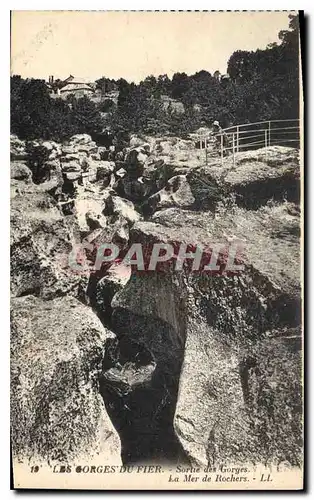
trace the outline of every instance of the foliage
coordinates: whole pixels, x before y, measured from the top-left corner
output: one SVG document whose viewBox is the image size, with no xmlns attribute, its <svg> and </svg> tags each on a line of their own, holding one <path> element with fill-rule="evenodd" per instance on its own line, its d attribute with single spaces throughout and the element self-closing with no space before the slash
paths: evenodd
<svg viewBox="0 0 314 500">
<path fill-rule="evenodd" d="M 97 132 L 101 127 L 101 116 L 95 104 L 86 97 L 77 100 L 71 96 L 64 100 L 51 98 L 44 81 L 33 79 L 23 79 L 19 76 L 13 76 L 11 79 L 11 131 L 22 139 L 31 140 L 39 138 L 49 140 L 62 141 L 77 133 L 90 133 Z"/>
<path fill-rule="evenodd" d="M 24 80 L 18 76 L 11 77 L 11 116 L 12 132 L 24 139 L 40 138 L 62 140 L 75 133 L 99 133 L 105 125 L 113 134 L 125 137 L 130 133 L 165 134 L 185 135 L 201 126 L 211 125 L 217 119 L 224 128 L 235 124 L 276 119 L 293 119 L 299 116 L 299 43 L 298 16 L 290 15 L 289 29 L 279 32 L 279 42 L 270 43 L 265 50 L 247 51 L 239 50 L 233 53 L 228 62 L 228 79 L 220 78 L 217 70 L 212 76 L 208 71 L 202 70 L 190 76 L 185 73 L 175 73 L 171 80 L 167 75 L 149 76 L 138 84 L 128 82 L 124 79 L 114 80 L 104 76 L 96 81 L 96 88 L 100 90 L 103 96 L 114 89 L 119 91 L 118 104 L 116 108 L 106 99 L 97 104 L 84 97 L 78 100 L 70 96 L 66 101 L 51 98 L 44 82 L 40 80 Z M 168 96 L 171 104 L 171 99 L 182 103 L 185 109 L 185 113 L 179 113 L 172 104 L 166 107 L 163 100 Z M 55 85 L 60 86 L 60 82 L 56 81 Z"/>
<path fill-rule="evenodd" d="M 95 103 L 90 100 L 87 96 L 78 99 L 74 99 L 72 106 L 71 115 L 71 120 L 76 130 L 75 134 L 76 133 L 83 133 L 92 134 L 95 132 L 100 132 L 102 128 L 102 121 L 100 113 Z"/>
</svg>

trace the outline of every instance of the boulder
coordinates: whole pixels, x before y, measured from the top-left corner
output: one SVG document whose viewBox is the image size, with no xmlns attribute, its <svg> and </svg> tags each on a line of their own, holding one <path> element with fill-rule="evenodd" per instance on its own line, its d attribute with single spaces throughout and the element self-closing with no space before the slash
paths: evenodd
<svg viewBox="0 0 314 500">
<path fill-rule="evenodd" d="M 54 149 L 55 143 L 53 143 L 49 141 L 46 141 L 42 142 L 42 147 L 43 147 L 49 151 L 51 152 Z"/>
<path fill-rule="evenodd" d="M 194 204 L 195 200 L 188 182 L 185 175 L 179 175 L 171 178 L 166 184 L 164 188 L 148 198 L 148 200 L 143 204 L 142 209 L 145 214 L 152 214 L 154 211 L 169 207 L 192 208 Z"/>
<path fill-rule="evenodd" d="M 25 145 L 25 141 L 21 140 L 15 135 L 11 135 L 10 138 L 10 156 L 11 160 L 16 161 L 20 161 L 27 160 L 28 157 Z"/>
<path fill-rule="evenodd" d="M 96 181 L 107 180 L 109 176 L 110 177 L 112 172 L 114 172 L 115 166 L 114 162 L 104 161 L 100 161 L 96 168 Z"/>
<path fill-rule="evenodd" d="M 40 190 L 39 187 L 14 197 L 11 202 L 11 290 L 12 296 L 18 296 L 32 294 L 45 298 L 49 298 L 66 294 L 76 295 L 80 280 L 80 274 L 74 272 L 69 265 L 69 255 L 78 241 L 79 235 L 78 228 L 72 218 L 64 218 L 57 207 L 56 203 L 49 194 Z"/>
<path fill-rule="evenodd" d="M 106 198 L 105 205 L 105 215 L 113 215 L 117 217 L 121 216 L 123 218 L 130 224 L 134 223 L 140 219 L 140 214 L 135 210 L 134 205 L 131 201 L 125 199 L 118 196 L 114 196 L 111 194 Z"/>
<path fill-rule="evenodd" d="M 54 160 L 49 160 L 45 162 L 37 173 L 37 182 L 39 177 L 41 181 L 38 185 L 37 190 L 43 192 L 47 192 L 54 196 L 58 196 L 62 191 L 62 187 L 64 183 L 64 179 L 62 173 L 60 160 L 56 159 Z"/>
<path fill-rule="evenodd" d="M 86 171 L 89 173 L 88 178 L 89 182 L 95 182 L 101 179 L 102 175 L 104 178 L 106 172 L 106 176 L 107 182 L 109 178 L 110 180 L 110 175 L 114 170 L 114 164 L 113 162 L 101 161 L 93 160 L 92 158 L 88 158 L 87 160 L 86 167 Z"/>
<path fill-rule="evenodd" d="M 69 144 L 72 145 L 81 145 L 90 144 L 92 141 L 93 143 L 91 136 L 87 134 L 75 134 L 77 135 L 73 135 L 69 140 Z"/>
<path fill-rule="evenodd" d="M 134 148 L 142 146 L 145 142 L 145 139 L 143 139 L 140 137 L 133 134 L 130 138 L 130 142 L 129 143 L 131 148 Z"/>
<path fill-rule="evenodd" d="M 99 463 L 120 464 L 120 439 L 109 418 L 98 388 L 98 379 L 106 346 L 114 337 L 110 331 L 104 328 L 92 310 L 69 296 L 46 301 L 34 296 L 14 298 L 11 303 L 12 309 L 11 332 L 11 421 L 13 458 L 28 465 L 46 463 L 53 464 L 86 463 Z"/>
<path fill-rule="evenodd" d="M 132 394 L 135 390 L 144 390 L 151 386 L 156 366 L 157 365 L 153 362 L 147 365 L 139 367 L 136 363 L 125 363 L 123 367 L 114 367 L 103 372 L 101 378 L 101 383 L 102 391 L 109 390 L 116 393 L 118 397 L 122 397 L 124 399 Z"/>
<path fill-rule="evenodd" d="M 98 148 L 95 142 L 92 141 L 91 143 L 87 144 L 80 144 L 76 146 L 77 150 L 81 153 L 84 153 L 88 155 L 88 156 L 92 156 L 92 154 L 97 154 Z"/>
<path fill-rule="evenodd" d="M 95 199 L 90 195 L 88 198 L 83 191 L 74 201 L 74 212 L 81 232 L 90 232 L 90 231 L 101 227 L 102 228 L 106 226 L 106 219 L 102 213 L 103 209 L 103 202 L 99 199 Z"/>
<path fill-rule="evenodd" d="M 256 211 L 248 211 L 238 207 L 215 216 L 210 212 L 195 212 L 172 208 L 156 212 L 152 222 L 136 222 L 130 232 L 130 243 L 140 243 L 146 252 L 154 242 L 200 244 L 209 249 L 215 242 L 227 247 L 233 242 L 239 242 L 244 246 L 243 271 L 233 274 L 211 274 L 191 271 L 189 265 L 176 272 L 173 264 L 152 272 L 133 271 L 131 277 L 123 289 L 115 295 L 111 303 L 113 327 L 119 338 L 123 334 L 143 343 L 156 361 L 155 385 L 160 376 L 163 381 L 163 392 L 149 395 L 151 408 L 166 401 L 160 417 L 169 422 L 168 441 L 173 444 L 169 452 L 177 460 L 181 450 L 191 465 L 206 466 L 220 464 L 288 463 L 292 466 L 300 464 L 302 436 L 301 426 L 302 418 L 300 365 L 301 361 L 301 340 L 299 332 L 291 336 L 290 330 L 295 332 L 301 320 L 299 261 L 299 236 L 294 232 L 300 218 L 290 213 L 285 204 L 272 207 L 262 207 Z M 272 349 L 276 351 L 275 358 L 280 360 L 275 366 Z M 142 410 L 137 409 L 133 411 L 137 416 Z M 138 436 L 142 433 L 138 422 Z M 178 439 L 181 448 L 174 444 Z"/>
<path fill-rule="evenodd" d="M 120 168 L 120 169 L 116 171 L 115 175 L 119 178 L 123 178 L 126 174 L 127 173 L 125 169 L 124 168 Z"/>
<path fill-rule="evenodd" d="M 82 168 L 79 162 L 77 161 L 68 161 L 64 162 L 62 159 L 61 167 L 63 172 L 81 172 Z"/>
<path fill-rule="evenodd" d="M 72 182 L 77 180 L 81 178 L 82 176 L 82 172 L 80 171 L 77 171 L 73 172 L 65 172 L 64 175 L 67 180 Z"/>
<path fill-rule="evenodd" d="M 74 145 L 68 146 L 70 145 L 66 145 L 62 146 L 62 154 L 63 156 L 72 155 L 74 154 L 75 156 L 77 153 L 77 151 Z"/>
<path fill-rule="evenodd" d="M 295 202 L 299 202 L 300 196 L 300 176 L 299 153 L 297 149 L 278 146 L 273 146 L 252 151 L 235 153 L 235 164 L 230 156 L 224 160 L 223 166 L 216 160 L 209 165 L 190 170 L 186 175 L 196 201 L 196 205 L 201 209 L 207 209 L 215 206 L 217 202 L 232 194 L 235 198 L 236 203 L 249 209 L 255 209 L 263 205 L 270 199 L 281 201 L 285 199 Z"/>
<path fill-rule="evenodd" d="M 137 179 L 130 178 L 127 174 L 126 176 L 122 178 L 121 184 L 123 188 L 125 195 L 132 200 L 137 201 L 141 201 L 150 193 L 151 189 L 151 183 L 147 182 L 141 177 Z"/>
<path fill-rule="evenodd" d="M 133 148 L 128 151 L 125 157 L 125 168 L 130 178 L 136 179 L 142 176 L 148 159 L 146 150 L 141 147 L 136 147 L 138 148 Z"/>
<path fill-rule="evenodd" d="M 11 179 L 15 179 L 21 181 L 23 181 L 27 183 L 31 183 L 32 181 L 32 174 L 31 170 L 27 167 L 25 163 L 20 162 L 16 161 L 12 161 L 14 162 L 11 162 L 11 166 L 10 175 Z"/>
<path fill-rule="evenodd" d="M 56 160 L 61 156 L 62 152 L 61 145 L 53 141 L 33 141 L 27 145 L 30 147 L 31 145 L 32 150 L 31 154 L 36 156 L 36 150 L 37 150 L 39 154 L 47 160 L 52 160 L 50 161 Z"/>
<path fill-rule="evenodd" d="M 121 248 L 125 248 L 127 246 L 129 239 L 129 225 L 127 220 L 120 216 L 118 218 L 113 225 L 114 231 L 113 229 L 112 242 Z"/>
<path fill-rule="evenodd" d="M 78 153 L 70 153 L 62 156 L 62 161 L 63 163 L 68 162 L 72 162 L 78 163 L 81 165 L 85 164 L 87 156 L 86 153 L 80 152 L 81 153 L 76 152 Z"/>
<path fill-rule="evenodd" d="M 99 280 L 96 287 L 96 301 L 95 305 L 97 313 L 102 320 L 107 323 L 110 319 L 112 310 L 111 305 L 112 300 L 115 294 L 122 290 L 128 281 L 131 275 L 131 267 L 126 267 L 122 263 L 111 266 L 106 273 L 106 275 Z"/>
<path fill-rule="evenodd" d="M 106 226 L 106 219 L 102 214 L 98 213 L 93 210 L 88 210 L 85 216 L 87 224 L 91 230 L 97 229 L 98 228 L 102 228 Z"/>
<path fill-rule="evenodd" d="M 61 171 L 61 164 L 60 160 L 54 159 L 56 160 L 49 160 L 44 163 L 43 168 L 51 173 L 57 172 L 60 173 Z"/>
</svg>

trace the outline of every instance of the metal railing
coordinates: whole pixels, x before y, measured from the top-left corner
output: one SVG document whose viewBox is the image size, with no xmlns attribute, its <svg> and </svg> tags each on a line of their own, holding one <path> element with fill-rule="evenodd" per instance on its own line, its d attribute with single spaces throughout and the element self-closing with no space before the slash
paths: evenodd
<svg viewBox="0 0 314 500">
<path fill-rule="evenodd" d="M 291 119 L 289 120 L 277 120 L 258 122 L 232 126 L 221 130 L 219 133 L 214 135 L 214 149 L 219 155 L 223 164 L 224 158 L 232 156 L 234 165 L 236 158 L 236 153 L 263 148 L 265 149 L 265 155 L 267 160 L 268 150 L 270 146 L 278 145 L 300 148 L 300 128 L 299 119 Z M 206 161 L 206 165 L 208 158 L 208 149 L 209 139 L 204 137 L 199 140 L 204 147 L 200 149 L 205 149 Z"/>
</svg>

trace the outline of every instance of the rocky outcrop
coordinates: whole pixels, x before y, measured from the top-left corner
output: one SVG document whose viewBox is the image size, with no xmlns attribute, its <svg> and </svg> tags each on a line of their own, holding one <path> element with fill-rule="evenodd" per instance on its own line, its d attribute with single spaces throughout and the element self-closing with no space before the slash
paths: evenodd
<svg viewBox="0 0 314 500">
<path fill-rule="evenodd" d="M 228 196 L 233 195 L 237 204 L 250 209 L 255 209 L 263 205 L 270 199 L 281 201 L 286 200 L 298 203 L 300 198 L 300 178 L 299 153 L 297 149 L 278 146 L 273 146 L 252 151 L 243 152 L 235 154 L 235 164 L 231 156 L 225 159 L 222 166 L 217 160 L 208 165 L 192 169 L 186 175 L 196 202 L 195 206 L 199 209 L 208 209 L 216 206 L 217 201 L 224 199 Z"/>
<path fill-rule="evenodd" d="M 245 270 L 238 276 L 215 276 L 171 271 L 171 266 L 167 272 L 136 273 L 113 299 L 113 325 L 118 336 L 126 334 L 149 349 L 156 364 L 150 392 L 157 398 L 157 405 L 168 398 L 160 417 L 174 422 L 167 430 L 172 453 L 196 465 L 227 463 L 278 463 L 283 460 L 295 466 L 300 460 L 301 419 L 300 392 L 300 337 L 297 343 L 291 335 L 300 323 L 300 289 L 298 268 L 286 260 L 287 247 L 297 265 L 299 248 L 298 238 L 291 229 L 293 217 L 295 228 L 298 224 L 298 216 L 289 216 L 285 207 L 251 212 L 241 209 L 214 219 L 211 213 L 199 213 L 170 209 L 155 213 L 154 222 L 137 222 L 131 231 L 131 242 L 141 242 L 146 248 L 154 242 L 170 242 L 201 243 L 242 241 L 245 247 Z M 280 351 L 281 366 L 268 370 L 273 361 L 268 342 Z M 286 403 L 295 389 L 300 396 L 294 396 L 293 423 Z M 137 429 L 142 428 L 140 412 L 136 413 Z M 160 393 L 154 393 L 154 384 L 162 388 Z M 286 373 L 293 367 L 293 373 L 286 379 Z M 127 437 L 121 435 L 122 441 L 130 444 Z M 281 238 L 276 232 L 281 225 Z M 272 239 L 272 230 L 278 235 Z M 151 434 L 158 432 L 150 427 Z M 165 443 L 164 434 L 159 438 Z"/>
<path fill-rule="evenodd" d="M 160 461 L 193 465 L 242 464 L 300 465 L 302 444 L 300 299 L 299 246 L 300 229 L 299 190 L 299 163 L 297 150 L 275 146 L 226 158 L 209 157 L 205 166 L 205 152 L 196 143 L 199 133 L 187 140 L 171 137 L 131 136 L 130 147 L 118 153 L 99 148 L 88 134 L 78 134 L 61 146 L 49 141 L 35 141 L 27 147 L 16 138 L 12 138 L 11 191 L 12 282 L 13 416 L 15 455 L 34 458 L 44 455 L 52 461 L 66 462 L 83 455 L 102 462 L 119 463 L 120 452 L 123 463 Z M 154 243 L 172 243 L 176 254 L 182 242 L 192 252 L 196 244 L 203 245 L 206 259 L 211 256 L 211 245 L 220 243 L 219 272 L 194 271 L 188 263 L 176 271 L 177 255 L 154 271 L 147 271 L 147 259 Z M 95 271 L 82 273 L 76 256 L 69 266 L 69 253 L 81 242 L 91 244 L 84 252 L 88 264 L 93 264 L 100 245 L 112 242 L 120 248 L 115 263 L 107 262 Z M 140 243 L 144 251 L 145 271 L 137 271 L 121 261 L 132 243 Z M 235 242 L 241 246 L 242 271 L 226 273 L 226 256 Z"/>
<path fill-rule="evenodd" d="M 72 218 L 65 219 L 60 212 L 54 200 L 46 193 L 34 189 L 16 195 L 11 201 L 11 293 L 15 296 L 34 294 L 45 298 L 68 293 L 76 293 L 80 278 L 69 266 L 69 255 L 73 247 L 78 241 L 78 230 Z"/>
<path fill-rule="evenodd" d="M 120 440 L 107 414 L 98 389 L 98 380 L 107 343 L 114 338 L 113 334 L 104 328 L 91 310 L 73 298 L 65 297 L 45 301 L 33 296 L 12 299 L 11 346 L 11 415 L 12 449 L 14 458 L 30 463 L 66 464 L 81 460 L 85 463 L 101 463 L 120 464 Z"/>
<path fill-rule="evenodd" d="M 14 179 L 19 181 L 23 181 L 27 183 L 31 183 L 32 181 L 32 174 L 31 170 L 27 167 L 25 163 L 21 162 L 13 161 L 12 163 L 11 161 L 11 166 L 10 175 L 11 179 Z"/>
<path fill-rule="evenodd" d="M 151 214 L 156 211 L 170 207 L 188 208 L 193 207 L 195 200 L 185 175 L 179 175 L 171 178 L 166 184 L 164 188 L 148 198 L 148 200 L 142 205 L 142 209 L 145 214 Z"/>
<path fill-rule="evenodd" d="M 10 157 L 12 161 L 23 161 L 27 159 L 27 154 L 26 150 L 25 141 L 21 140 L 17 136 L 12 134 L 10 137 Z"/>
<path fill-rule="evenodd" d="M 73 211 L 77 220 L 81 234 L 85 236 L 93 230 L 98 228 L 102 228 L 106 227 L 106 219 L 103 213 L 104 204 L 100 196 L 95 197 L 93 192 L 87 193 L 81 190 L 80 190 L 75 198 Z"/>
<path fill-rule="evenodd" d="M 122 290 L 129 280 L 131 275 L 131 268 L 124 266 L 121 263 L 116 265 L 112 265 L 104 276 L 97 283 L 95 296 L 96 300 L 95 308 L 99 316 L 105 324 L 110 322 L 112 313 L 111 303 L 115 295 Z"/>
<path fill-rule="evenodd" d="M 129 462 L 158 459 L 162 460 L 185 461 L 180 444 L 173 432 L 172 424 L 178 387 L 178 382 L 184 347 L 184 327 L 182 307 L 183 299 L 179 293 L 179 287 L 164 276 L 161 278 L 153 273 L 153 277 L 145 276 L 133 276 L 124 287 L 122 291 L 115 295 L 111 304 L 113 310 L 112 321 L 112 327 L 116 333 L 119 341 L 122 345 L 128 342 L 135 345 L 140 353 L 147 352 L 142 360 L 142 354 L 135 355 L 130 348 L 131 360 L 138 360 L 138 367 L 156 364 L 149 380 L 145 379 L 145 386 L 129 391 L 122 399 L 118 393 L 111 397 L 106 392 L 107 400 L 111 401 L 112 411 L 111 415 L 114 423 L 120 431 L 124 461 Z M 123 411 L 124 405 L 132 410 L 127 413 Z"/>
<path fill-rule="evenodd" d="M 135 209 L 134 204 L 130 201 L 126 199 L 121 198 L 121 197 L 110 194 L 106 199 L 105 204 L 105 214 L 109 215 L 114 217 L 112 218 L 117 218 L 121 217 L 127 221 L 130 225 L 133 224 L 139 220 L 141 216 Z"/>
</svg>

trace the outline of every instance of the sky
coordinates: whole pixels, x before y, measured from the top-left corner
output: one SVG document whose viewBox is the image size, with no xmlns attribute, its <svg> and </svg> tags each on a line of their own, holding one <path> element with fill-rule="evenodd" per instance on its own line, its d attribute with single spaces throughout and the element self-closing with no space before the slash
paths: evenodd
<svg viewBox="0 0 314 500">
<path fill-rule="evenodd" d="M 148 12 L 62 11 L 13 11 L 11 19 L 11 74 L 19 74 L 23 77 L 42 78 L 48 80 L 49 74 L 61 79 L 71 75 L 86 78 L 92 81 L 103 76 L 117 79 L 122 77 L 130 81 L 138 82 L 149 75 L 167 74 L 170 78 L 175 72 L 185 72 L 190 75 L 203 69 L 212 73 L 216 70 L 226 74 L 228 59 L 235 50 L 249 50 L 264 49 L 267 44 L 278 40 L 278 31 L 288 28 L 288 12 Z"/>
</svg>

